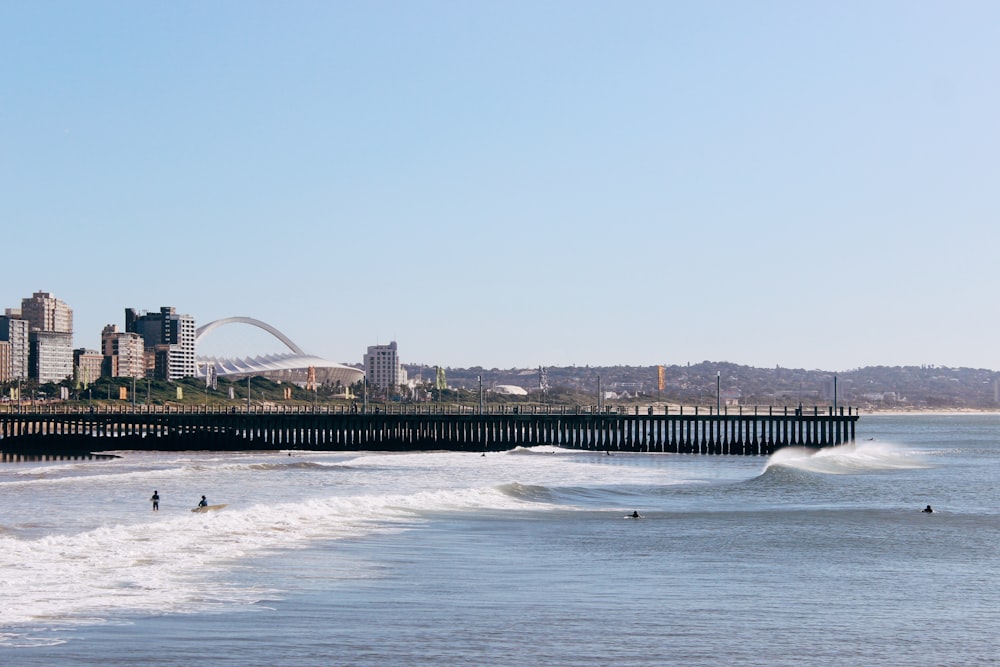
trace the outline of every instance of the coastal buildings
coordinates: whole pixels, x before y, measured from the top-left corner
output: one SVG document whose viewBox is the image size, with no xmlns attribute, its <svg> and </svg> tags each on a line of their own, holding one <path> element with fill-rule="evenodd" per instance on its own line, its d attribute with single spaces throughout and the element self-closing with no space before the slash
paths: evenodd
<svg viewBox="0 0 1000 667">
<path fill-rule="evenodd" d="M 384 389 L 394 388 L 407 383 L 407 376 L 399 361 L 396 342 L 392 341 L 387 345 L 381 345 L 369 346 L 364 357 L 364 371 L 369 385 Z"/>
<path fill-rule="evenodd" d="M 84 348 L 74 349 L 74 378 L 78 386 L 85 387 L 96 380 L 101 377 L 104 358 L 101 352 L 94 350 Z"/>
<path fill-rule="evenodd" d="M 72 311 L 67 304 L 45 292 L 36 292 L 31 297 L 22 299 L 20 311 L 8 311 L 8 317 L 15 317 L 28 323 L 28 376 L 37 380 L 41 383 L 62 381 L 73 376 Z"/>
<path fill-rule="evenodd" d="M 73 376 L 73 350 L 71 333 L 50 331 L 38 331 L 32 330 L 29 334 L 29 377 L 37 379 L 39 383 L 60 382 Z"/>
<path fill-rule="evenodd" d="M 113 377 L 123 377 L 140 378 L 145 377 L 145 347 L 143 338 L 140 334 L 133 332 L 120 331 L 115 324 L 106 325 L 102 332 L 102 352 L 103 360 L 102 375 Z"/>
<path fill-rule="evenodd" d="M 161 307 L 158 313 L 139 312 L 130 308 L 126 309 L 125 332 L 138 334 L 144 340 L 145 376 L 158 379 L 172 380 L 196 376 L 195 341 L 196 335 L 194 318 L 189 315 L 177 314 L 175 307 Z"/>
<path fill-rule="evenodd" d="M 11 347 L 9 343 L 5 341 L 0 341 L 0 382 L 9 382 L 12 380 L 11 375 L 11 361 L 10 357 L 11 353 Z"/>
<path fill-rule="evenodd" d="M 72 333 L 73 317 L 72 309 L 65 303 L 46 292 L 36 292 L 29 298 L 22 299 L 20 314 L 20 318 L 28 321 L 31 330 L 66 333 Z"/>
<path fill-rule="evenodd" d="M 12 316 L 12 311 L 8 310 L 6 315 L 0 317 L 0 346 L 7 348 L 4 354 L 5 360 L 0 362 L 0 382 L 24 380 L 28 379 L 29 341 L 29 322 Z"/>
</svg>

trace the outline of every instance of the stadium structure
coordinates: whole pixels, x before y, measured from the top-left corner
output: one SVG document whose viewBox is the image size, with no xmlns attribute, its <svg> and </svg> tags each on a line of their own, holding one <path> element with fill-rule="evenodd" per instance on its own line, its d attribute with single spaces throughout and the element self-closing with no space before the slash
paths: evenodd
<svg viewBox="0 0 1000 667">
<path fill-rule="evenodd" d="M 286 353 L 261 355 L 242 358 L 196 357 L 198 377 L 218 377 L 237 378 L 249 376 L 262 376 L 276 381 L 287 382 L 306 387 L 313 385 L 340 385 L 346 388 L 363 379 L 365 375 L 361 369 L 330 361 L 305 352 L 282 332 L 267 323 L 248 317 L 231 317 L 216 320 L 196 329 L 195 342 L 196 350 L 198 342 L 215 329 L 229 324 L 246 324 L 262 329 L 276 338 L 290 350 Z"/>
</svg>

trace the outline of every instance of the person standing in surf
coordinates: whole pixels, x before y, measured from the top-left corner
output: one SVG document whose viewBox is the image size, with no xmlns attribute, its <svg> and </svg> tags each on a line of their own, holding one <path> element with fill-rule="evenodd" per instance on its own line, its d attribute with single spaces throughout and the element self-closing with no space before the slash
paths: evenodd
<svg viewBox="0 0 1000 667">
<path fill-rule="evenodd" d="M 159 511 L 159 502 L 160 498 L 156 489 L 151 498 L 153 511 Z"/>
</svg>

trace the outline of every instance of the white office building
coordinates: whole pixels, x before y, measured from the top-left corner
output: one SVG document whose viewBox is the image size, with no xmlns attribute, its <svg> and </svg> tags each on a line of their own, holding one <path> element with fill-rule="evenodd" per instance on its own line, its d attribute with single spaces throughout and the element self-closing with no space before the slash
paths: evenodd
<svg viewBox="0 0 1000 667">
<path fill-rule="evenodd" d="M 401 366 L 398 355 L 397 342 L 393 341 L 387 345 L 369 346 L 367 352 L 364 356 L 364 368 L 368 384 L 383 389 L 398 387 L 407 383 L 407 376 L 405 371 Z"/>
<path fill-rule="evenodd" d="M 46 331 L 33 331 L 29 333 L 30 352 L 29 357 L 29 375 L 40 383 L 59 383 L 74 376 L 73 359 L 72 334 L 64 332 Z"/>
</svg>

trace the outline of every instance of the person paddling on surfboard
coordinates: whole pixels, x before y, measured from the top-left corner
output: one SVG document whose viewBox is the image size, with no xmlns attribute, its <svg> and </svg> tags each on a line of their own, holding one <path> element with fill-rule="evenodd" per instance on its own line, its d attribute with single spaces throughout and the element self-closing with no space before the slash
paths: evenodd
<svg viewBox="0 0 1000 667">
<path fill-rule="evenodd" d="M 923 509 L 922 512 L 927 513 L 933 513 L 934 511 L 930 505 L 927 505 L 926 508 Z"/>
<path fill-rule="evenodd" d="M 199 501 L 198 507 L 207 507 L 208 505 L 207 500 L 205 495 L 202 495 L 200 503 Z"/>
</svg>

